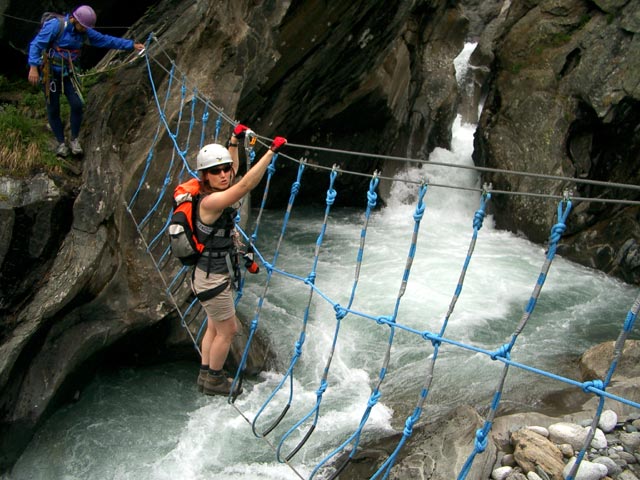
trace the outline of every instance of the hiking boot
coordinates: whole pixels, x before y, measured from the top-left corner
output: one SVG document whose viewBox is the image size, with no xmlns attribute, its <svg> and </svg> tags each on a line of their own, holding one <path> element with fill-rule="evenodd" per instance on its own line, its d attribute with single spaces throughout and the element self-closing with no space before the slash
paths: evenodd
<svg viewBox="0 0 640 480">
<path fill-rule="evenodd" d="M 204 384 L 208 374 L 207 370 L 200 370 L 199 373 L 197 380 L 197 387 L 199 392 L 203 392 Z"/>
<path fill-rule="evenodd" d="M 74 155 L 83 155 L 83 150 L 81 145 L 78 139 L 76 138 L 77 139 L 73 139 L 70 141 L 70 145 L 71 153 Z"/>
<path fill-rule="evenodd" d="M 69 155 L 69 147 L 63 142 L 59 143 L 55 151 L 55 154 L 60 157 L 65 158 Z"/>
<path fill-rule="evenodd" d="M 223 375 L 212 375 L 208 373 L 205 379 L 203 386 L 203 393 L 207 395 L 223 395 L 228 396 L 230 393 L 233 380 Z M 240 395 L 243 391 L 241 388 L 235 395 Z"/>
</svg>

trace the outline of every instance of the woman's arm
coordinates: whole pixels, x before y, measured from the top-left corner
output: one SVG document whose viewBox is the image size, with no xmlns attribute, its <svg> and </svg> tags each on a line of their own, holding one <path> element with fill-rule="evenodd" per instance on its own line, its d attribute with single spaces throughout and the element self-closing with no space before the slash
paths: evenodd
<svg viewBox="0 0 640 480">
<path fill-rule="evenodd" d="M 258 185 L 267 169 L 275 153 L 286 143 L 286 139 L 282 137 L 276 137 L 268 151 L 254 164 L 238 182 L 230 187 L 226 190 L 212 193 L 204 197 L 199 204 L 204 214 L 215 215 L 220 213 L 226 208 L 237 202 Z"/>
</svg>

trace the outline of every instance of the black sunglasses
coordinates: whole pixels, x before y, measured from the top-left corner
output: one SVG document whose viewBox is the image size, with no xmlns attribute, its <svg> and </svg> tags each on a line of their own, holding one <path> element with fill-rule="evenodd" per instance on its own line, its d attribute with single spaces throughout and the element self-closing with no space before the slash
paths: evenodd
<svg viewBox="0 0 640 480">
<path fill-rule="evenodd" d="M 226 165 L 218 167 L 214 167 L 207 169 L 207 173 L 214 175 L 218 175 L 222 172 L 227 173 L 233 168 L 230 164 L 226 164 Z"/>
</svg>

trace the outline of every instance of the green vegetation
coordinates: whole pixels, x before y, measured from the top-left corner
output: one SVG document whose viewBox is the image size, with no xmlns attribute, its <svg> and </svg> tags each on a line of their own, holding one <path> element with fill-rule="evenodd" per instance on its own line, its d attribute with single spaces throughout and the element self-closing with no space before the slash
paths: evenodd
<svg viewBox="0 0 640 480">
<path fill-rule="evenodd" d="M 40 171 L 51 173 L 61 173 L 62 161 L 56 157 L 52 150 L 52 135 L 47 126 L 46 113 L 43 94 L 39 89 L 32 86 L 22 80 L 12 82 L 0 75 L 0 143 L 0 175 L 7 175 L 15 177 L 28 176 Z M 63 118 L 68 118 L 69 110 L 68 104 L 63 99 L 61 106 Z"/>
</svg>

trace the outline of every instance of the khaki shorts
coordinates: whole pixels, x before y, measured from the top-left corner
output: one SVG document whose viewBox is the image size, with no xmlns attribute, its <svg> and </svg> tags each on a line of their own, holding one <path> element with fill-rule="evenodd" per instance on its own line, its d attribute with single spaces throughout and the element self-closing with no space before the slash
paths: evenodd
<svg viewBox="0 0 640 480">
<path fill-rule="evenodd" d="M 194 294 L 214 288 L 228 281 L 229 285 L 219 294 L 213 298 L 205 301 L 200 302 L 208 315 L 209 320 L 222 321 L 227 320 L 235 315 L 235 308 L 230 278 L 228 274 L 222 274 L 210 273 L 207 279 L 206 272 L 196 267 L 192 284 L 192 288 Z"/>
</svg>

